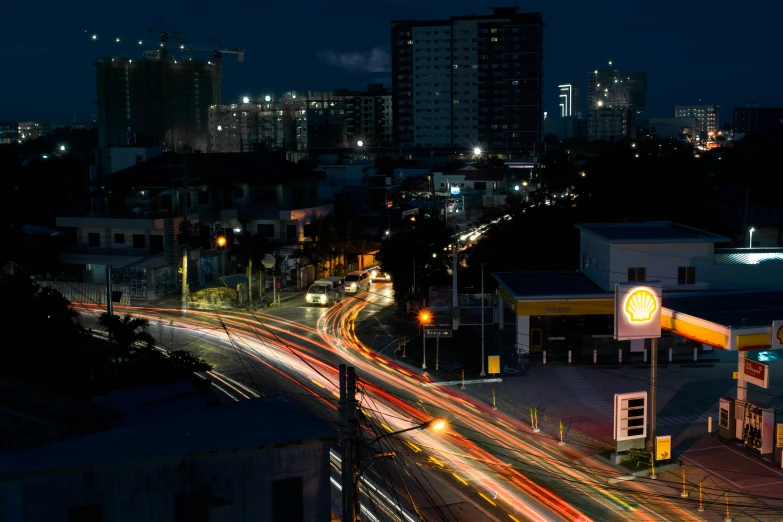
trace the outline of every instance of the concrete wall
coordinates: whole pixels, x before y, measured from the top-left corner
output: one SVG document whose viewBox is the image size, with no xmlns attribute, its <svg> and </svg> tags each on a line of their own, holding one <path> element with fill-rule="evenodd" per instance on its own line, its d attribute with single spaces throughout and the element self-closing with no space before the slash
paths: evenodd
<svg viewBox="0 0 783 522">
<path fill-rule="evenodd" d="M 646 279 L 652 281 L 661 281 L 664 289 L 680 289 L 685 290 L 706 289 L 708 285 L 702 273 L 705 266 L 713 266 L 714 243 L 653 243 L 625 244 L 611 245 L 610 284 L 608 290 L 614 289 L 614 282 L 628 282 L 628 268 L 637 267 L 644 267 L 646 272 Z M 696 283 L 688 285 L 677 285 L 678 267 L 696 267 Z"/>
<path fill-rule="evenodd" d="M 610 265 L 610 250 L 608 242 L 584 231 L 580 231 L 580 266 L 583 272 L 593 281 L 602 288 L 609 290 L 611 285 L 610 280 L 610 274 L 612 269 Z"/>
</svg>

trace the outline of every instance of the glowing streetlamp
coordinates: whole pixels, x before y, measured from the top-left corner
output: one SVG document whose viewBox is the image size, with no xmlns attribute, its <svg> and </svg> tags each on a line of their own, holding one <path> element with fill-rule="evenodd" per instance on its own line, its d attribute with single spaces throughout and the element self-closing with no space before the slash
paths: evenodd
<svg viewBox="0 0 783 522">
<path fill-rule="evenodd" d="M 266 95 L 264 99 L 267 103 L 271 102 L 271 97 L 270 95 Z"/>
<path fill-rule="evenodd" d="M 755 230 L 754 226 L 753 228 L 752 226 L 749 230 L 750 235 L 749 248 L 752 248 L 753 245 L 752 240 L 753 233 Z"/>
<path fill-rule="evenodd" d="M 475 147 L 473 150 L 473 154 L 476 156 L 480 156 L 482 152 L 481 148 L 479 147 Z"/>
<path fill-rule="evenodd" d="M 429 429 L 438 432 L 442 431 L 446 428 L 448 424 L 446 419 L 441 417 L 434 417 L 428 421 L 416 426 L 393 432 L 383 434 L 371 441 L 370 441 L 369 445 L 371 445 L 383 438 L 389 437 L 416 430 L 422 430 Z"/>
<path fill-rule="evenodd" d="M 362 140 L 358 140 L 357 142 L 357 146 L 361 148 L 362 146 L 363 148 L 364 142 Z"/>
<path fill-rule="evenodd" d="M 422 310 L 419 315 L 419 321 L 422 327 L 423 352 L 422 369 L 426 370 L 426 333 L 424 327 L 425 326 L 430 323 L 432 318 L 430 313 L 426 310 Z"/>
<path fill-rule="evenodd" d="M 64 152 L 66 149 L 65 145 L 60 145 L 59 150 L 62 152 Z"/>
<path fill-rule="evenodd" d="M 242 102 L 245 104 L 249 103 L 250 101 L 249 97 L 245 96 L 242 98 Z"/>
</svg>

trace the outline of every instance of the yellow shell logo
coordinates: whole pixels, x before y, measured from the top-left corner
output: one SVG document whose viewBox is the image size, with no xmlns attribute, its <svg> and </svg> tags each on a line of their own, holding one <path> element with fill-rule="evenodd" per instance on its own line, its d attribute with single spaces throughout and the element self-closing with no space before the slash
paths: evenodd
<svg viewBox="0 0 783 522">
<path fill-rule="evenodd" d="M 779 343 L 783 344 L 783 326 L 779 327 L 781 328 L 778 328 L 777 334 L 776 336 L 779 342 Z"/>
<path fill-rule="evenodd" d="M 626 300 L 624 310 L 632 322 L 646 322 L 651 320 L 653 314 L 656 310 L 657 306 L 657 301 L 655 295 L 648 290 L 644 289 L 639 289 L 631 293 Z"/>
</svg>

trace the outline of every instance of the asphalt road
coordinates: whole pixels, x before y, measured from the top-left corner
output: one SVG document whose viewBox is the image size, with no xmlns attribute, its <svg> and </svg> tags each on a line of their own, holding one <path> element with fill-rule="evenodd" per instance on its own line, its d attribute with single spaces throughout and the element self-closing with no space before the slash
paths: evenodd
<svg viewBox="0 0 783 522">
<path fill-rule="evenodd" d="M 381 484 L 392 498 L 384 507 L 381 500 L 366 503 L 366 519 L 483 520 L 711 520 L 683 507 L 672 488 L 636 481 L 609 484 L 608 479 L 621 475 L 616 469 L 593 458 L 594 449 L 573 444 L 561 447 L 553 437 L 534 432 L 521 420 L 497 411 L 454 388 L 426 386 L 429 380 L 377 355 L 358 340 L 355 331 L 357 321 L 372 320 L 372 316 L 390 303 L 391 284 L 375 284 L 371 290 L 329 309 L 309 307 L 302 301 L 262 312 L 234 311 L 175 311 L 156 309 L 132 309 L 132 314 L 149 318 L 152 332 L 166 349 L 189 349 L 210 362 L 218 372 L 264 395 L 280 393 L 306 407 L 311 414 L 335 422 L 338 391 L 336 364 L 344 363 L 355 367 L 359 380 L 359 404 L 362 422 L 361 439 L 367 446 L 363 455 L 394 452 L 396 458 L 364 458 L 360 465 L 375 484 Z M 434 417 L 448 418 L 448 428 L 442 432 L 418 430 L 369 443 L 379 436 L 421 424 Z M 95 324 L 90 312 L 83 314 L 85 325 Z M 399 505 L 405 513 L 391 512 Z"/>
</svg>

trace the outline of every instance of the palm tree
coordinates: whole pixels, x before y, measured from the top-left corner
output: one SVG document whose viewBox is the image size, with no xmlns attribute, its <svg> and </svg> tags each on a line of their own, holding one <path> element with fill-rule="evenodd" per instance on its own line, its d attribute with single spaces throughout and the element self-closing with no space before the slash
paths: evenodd
<svg viewBox="0 0 783 522">
<path fill-rule="evenodd" d="M 150 322 L 145 318 L 133 317 L 127 314 L 122 317 L 118 315 L 111 315 L 104 313 L 99 317 L 99 322 L 101 326 L 110 336 L 117 352 L 118 357 L 124 360 L 128 359 L 134 347 L 151 349 L 154 345 L 156 340 L 147 331 Z"/>
</svg>

